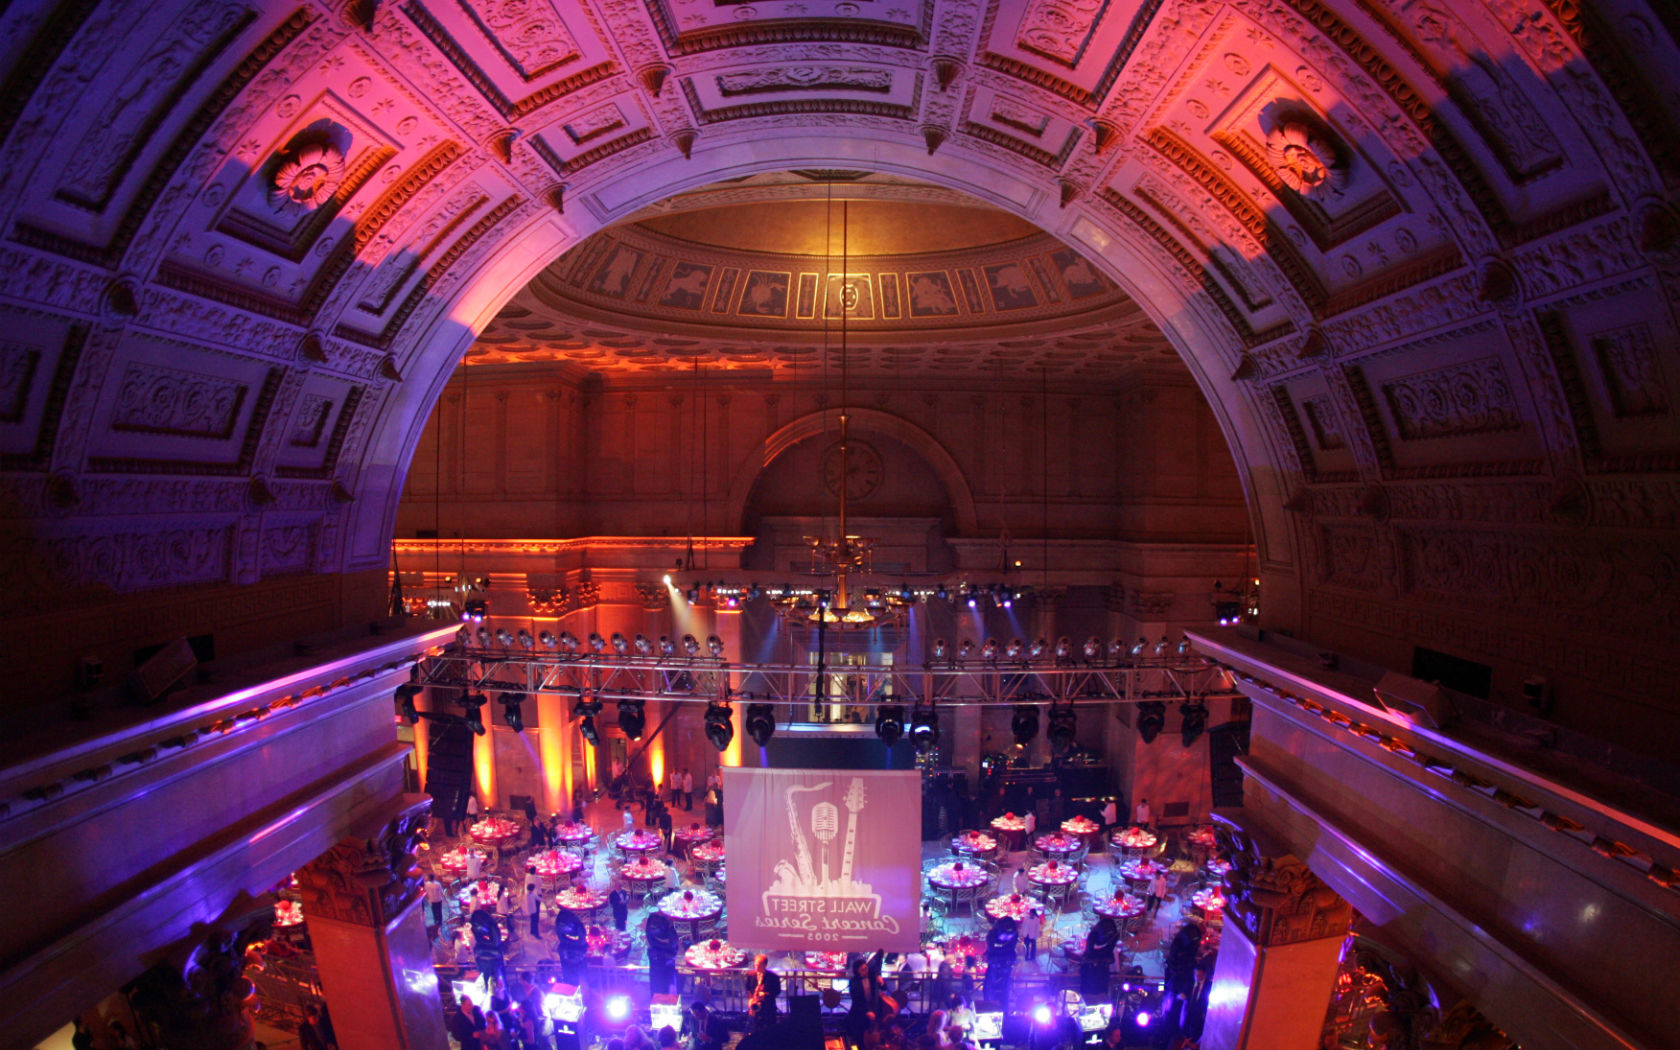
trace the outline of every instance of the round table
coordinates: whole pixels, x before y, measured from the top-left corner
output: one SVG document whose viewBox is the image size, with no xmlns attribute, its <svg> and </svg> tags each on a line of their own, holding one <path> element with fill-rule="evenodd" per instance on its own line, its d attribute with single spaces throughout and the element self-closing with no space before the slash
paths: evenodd
<svg viewBox="0 0 1680 1050">
<path fill-rule="evenodd" d="M 969 855 L 989 855 L 997 849 L 998 841 L 996 837 L 977 830 L 969 830 L 954 836 L 951 841 L 951 847 L 954 852 Z"/>
<path fill-rule="evenodd" d="M 720 886 L 726 885 L 726 866 L 720 866 L 709 876 Z"/>
<path fill-rule="evenodd" d="M 712 839 L 714 834 L 713 829 L 706 825 L 691 822 L 691 825 L 675 829 L 673 833 L 673 845 L 680 853 L 690 853 L 695 847 Z"/>
<path fill-rule="evenodd" d="M 1124 921 L 1142 915 L 1145 909 L 1145 903 L 1138 898 L 1125 893 L 1093 902 L 1092 909 L 1096 914 Z"/>
<path fill-rule="evenodd" d="M 1095 821 L 1085 815 L 1077 815 L 1062 822 L 1061 827 L 1062 832 L 1080 837 L 1085 843 L 1088 849 L 1099 845 L 1097 837 L 1101 830 L 1101 826 Z"/>
<path fill-rule="evenodd" d="M 508 891 L 507 887 L 497 879 L 481 878 L 465 884 L 455 895 L 462 915 L 469 915 L 481 902 L 495 910 L 502 898 Z"/>
<path fill-rule="evenodd" d="M 1222 890 L 1218 887 L 1208 887 L 1197 891 L 1190 897 L 1190 904 L 1201 912 L 1203 916 L 1211 921 L 1221 919 L 1226 900 Z"/>
<path fill-rule="evenodd" d="M 658 910 L 679 923 L 686 923 L 691 940 L 700 941 L 700 923 L 720 917 L 723 910 L 723 901 L 716 895 L 704 890 L 685 889 L 668 894 L 658 903 Z"/>
<path fill-rule="evenodd" d="M 1011 918 L 1018 922 L 1023 921 L 1029 910 L 1038 905 L 1033 899 L 1024 894 L 1011 894 L 995 897 L 987 901 L 984 906 L 986 913 L 994 919 Z"/>
<path fill-rule="evenodd" d="M 305 920 L 300 902 L 282 899 L 276 901 L 274 908 L 275 916 L 273 925 L 277 928 L 290 928 L 297 927 L 303 924 Z"/>
<path fill-rule="evenodd" d="M 989 877 L 985 870 L 969 862 L 958 860 L 941 864 L 928 871 L 927 880 L 929 884 L 948 895 L 953 909 L 962 901 L 972 899 L 980 886 L 986 883 Z"/>
<path fill-rule="evenodd" d="M 626 883 L 626 890 L 633 896 L 649 892 L 655 885 L 668 879 L 671 869 L 664 863 L 644 855 L 620 867 L 619 874 Z"/>
<path fill-rule="evenodd" d="M 1043 855 L 1064 860 L 1085 847 L 1085 842 L 1077 836 L 1061 832 L 1038 836 L 1034 841 L 1034 847 Z"/>
<path fill-rule="evenodd" d="M 618 850 L 629 855 L 648 854 L 659 850 L 664 843 L 658 834 L 644 829 L 637 829 L 632 831 L 622 832 L 613 838 L 613 844 Z"/>
<path fill-rule="evenodd" d="M 587 924 L 597 911 L 608 903 L 607 895 L 582 886 L 573 886 L 556 893 L 553 900 L 556 910 L 570 910 Z"/>
<path fill-rule="evenodd" d="M 582 866 L 582 859 L 575 853 L 552 849 L 529 856 L 526 861 L 527 865 L 535 868 L 538 875 L 553 887 L 563 878 L 569 880 Z"/>
<path fill-rule="evenodd" d="M 1159 840 L 1155 834 L 1144 828 L 1133 826 L 1114 832 L 1111 836 L 1111 843 L 1127 856 L 1140 856 L 1145 851 L 1154 847 Z"/>
<path fill-rule="evenodd" d="M 725 859 L 725 843 L 717 838 L 709 841 L 699 843 L 692 847 L 689 855 L 692 862 L 703 868 L 718 866 L 717 874 L 721 881 L 721 867 Z"/>
<path fill-rule="evenodd" d="M 1146 883 L 1152 879 L 1157 872 L 1165 872 L 1169 870 L 1168 866 L 1148 859 L 1134 858 L 1123 862 L 1118 866 L 1119 875 L 1129 883 Z"/>
<path fill-rule="evenodd" d="M 474 842 L 495 849 L 503 848 L 519 837 L 521 830 L 520 826 L 507 818 L 497 817 L 490 817 L 473 824 L 467 831 Z"/>
<path fill-rule="evenodd" d="M 1204 866 L 1204 870 L 1209 878 L 1218 881 L 1223 881 L 1224 877 L 1233 867 L 1230 861 L 1215 857 L 1208 860 Z"/>
<path fill-rule="evenodd" d="M 1068 886 L 1078 879 L 1078 868 L 1054 860 L 1050 860 L 1030 868 L 1027 873 L 1029 881 L 1047 888 L 1058 888 Z"/>
<path fill-rule="evenodd" d="M 836 974 L 845 972 L 848 955 L 844 952 L 832 952 L 810 951 L 805 953 L 804 960 L 807 969 L 823 973 Z"/>
<path fill-rule="evenodd" d="M 559 825 L 555 830 L 555 840 L 561 845 L 577 847 L 587 845 L 595 839 L 595 831 L 585 822 L 569 822 Z"/>
<path fill-rule="evenodd" d="M 746 961 L 747 956 L 745 952 L 720 940 L 713 940 L 696 943 L 685 950 L 683 957 L 686 964 L 698 970 L 717 971 L 739 967 Z"/>
<path fill-rule="evenodd" d="M 1026 829 L 1026 824 L 1024 816 L 1018 816 L 1009 811 L 994 819 L 989 823 L 993 829 L 999 832 L 1005 843 L 1007 848 L 1012 849 L 1023 840 Z"/>
<path fill-rule="evenodd" d="M 492 867 L 492 853 L 480 847 L 469 847 L 462 845 L 447 851 L 438 856 L 435 863 L 439 871 L 452 877 L 462 877 L 467 871 L 466 851 L 470 848 L 480 856 L 482 866 Z"/>
</svg>

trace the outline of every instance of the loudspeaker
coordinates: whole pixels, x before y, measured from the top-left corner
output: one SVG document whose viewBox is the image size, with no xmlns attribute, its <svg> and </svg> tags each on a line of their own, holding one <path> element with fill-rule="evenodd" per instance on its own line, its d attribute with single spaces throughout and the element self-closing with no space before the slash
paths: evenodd
<svg viewBox="0 0 1680 1050">
<path fill-rule="evenodd" d="M 820 997 L 816 995 L 797 995 L 789 997 L 789 1010 L 788 1015 L 790 1020 L 805 1020 L 816 1019 L 820 1024 L 821 1010 Z"/>
<path fill-rule="evenodd" d="M 474 735 L 464 724 L 429 722 L 427 781 L 425 791 L 433 797 L 433 814 L 445 820 L 462 820 L 466 815 L 466 801 L 472 788 Z"/>
<path fill-rule="evenodd" d="M 137 702 L 146 704 L 155 703 L 184 680 L 197 666 L 197 657 L 187 639 L 182 637 L 164 646 L 138 666 L 128 678 L 130 693 Z"/>
</svg>

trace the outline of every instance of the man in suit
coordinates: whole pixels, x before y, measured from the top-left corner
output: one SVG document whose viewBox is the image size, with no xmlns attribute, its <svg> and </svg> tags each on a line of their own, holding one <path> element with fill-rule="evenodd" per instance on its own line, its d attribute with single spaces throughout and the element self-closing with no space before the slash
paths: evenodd
<svg viewBox="0 0 1680 1050">
<path fill-rule="evenodd" d="M 754 967 L 755 986 L 750 998 L 750 1010 L 755 1031 L 763 1031 L 772 1027 L 777 1023 L 779 1012 L 778 998 L 781 992 L 780 976 L 768 968 L 768 955 L 760 954 L 755 958 Z"/>
</svg>

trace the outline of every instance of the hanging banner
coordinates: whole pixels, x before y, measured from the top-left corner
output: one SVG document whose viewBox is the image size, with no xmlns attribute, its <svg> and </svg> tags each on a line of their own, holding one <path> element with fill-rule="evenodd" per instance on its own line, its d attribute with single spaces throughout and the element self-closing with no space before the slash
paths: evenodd
<svg viewBox="0 0 1680 1050">
<path fill-rule="evenodd" d="M 729 943 L 745 948 L 799 951 L 912 951 L 918 948 L 921 887 L 921 777 L 916 771 L 796 770 L 727 767 L 722 770 L 726 838 Z"/>
</svg>

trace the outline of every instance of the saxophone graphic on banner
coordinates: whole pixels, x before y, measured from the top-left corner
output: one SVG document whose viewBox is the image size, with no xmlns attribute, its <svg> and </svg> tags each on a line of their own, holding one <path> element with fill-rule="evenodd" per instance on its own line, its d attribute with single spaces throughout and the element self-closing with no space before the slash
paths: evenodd
<svg viewBox="0 0 1680 1050">
<path fill-rule="evenodd" d="M 919 943 L 920 857 L 920 776 L 914 772 L 724 768 L 724 788 L 730 942 L 738 946 L 765 949 L 829 951 L 871 949 L 910 951 Z"/>
</svg>

